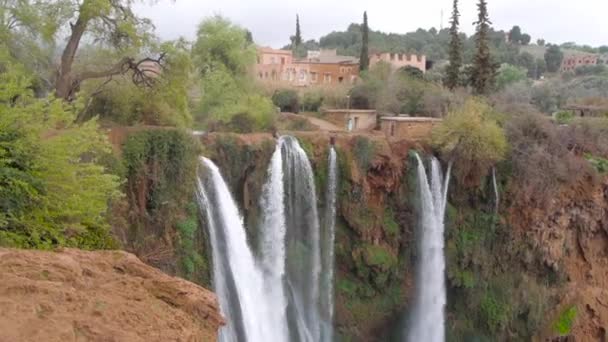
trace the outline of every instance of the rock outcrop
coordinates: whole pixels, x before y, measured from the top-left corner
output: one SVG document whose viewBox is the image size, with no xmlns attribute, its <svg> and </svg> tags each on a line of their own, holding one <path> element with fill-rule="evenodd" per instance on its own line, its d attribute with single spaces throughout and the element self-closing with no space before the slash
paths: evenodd
<svg viewBox="0 0 608 342">
<path fill-rule="evenodd" d="M 212 292 L 187 281 L 169 276 L 143 263 L 134 255 L 119 251 L 102 251 L 92 252 L 70 249 L 64 249 L 53 252 L 4 249 L 0 249 L 0 341 L 12 342 L 43 341 L 58 341 L 62 342 L 79 341 L 216 341 L 218 328 L 225 323 L 220 314 L 216 297 Z"/>
</svg>

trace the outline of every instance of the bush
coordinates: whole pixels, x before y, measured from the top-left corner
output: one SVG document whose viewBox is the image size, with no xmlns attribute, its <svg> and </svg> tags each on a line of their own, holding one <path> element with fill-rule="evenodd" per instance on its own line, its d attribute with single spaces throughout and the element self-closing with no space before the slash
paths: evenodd
<svg viewBox="0 0 608 342">
<path fill-rule="evenodd" d="M 318 112 L 322 106 L 324 98 L 322 93 L 317 90 L 311 90 L 304 93 L 302 97 L 301 110 L 305 111 L 314 112 Z"/>
<path fill-rule="evenodd" d="M 367 138 L 362 136 L 356 136 L 354 142 L 353 153 L 357 163 L 361 172 L 366 173 L 370 167 L 373 160 L 375 151 L 375 147 L 374 143 Z"/>
<path fill-rule="evenodd" d="M 561 111 L 555 114 L 555 119 L 558 124 L 567 124 L 571 122 L 574 118 L 574 114 L 570 111 Z"/>
<path fill-rule="evenodd" d="M 438 149 L 444 158 L 454 163 L 455 176 L 463 184 L 472 183 L 477 184 L 483 175 L 485 175 L 492 166 L 506 157 L 508 147 L 504 131 L 492 117 L 493 113 L 491 108 L 481 100 L 471 99 L 466 102 L 463 107 L 457 110 L 450 112 L 443 122 L 434 129 L 432 135 L 432 145 Z"/>
<path fill-rule="evenodd" d="M 510 159 L 513 176 L 513 181 L 510 187 L 513 202 L 523 205 L 535 204 L 540 207 L 545 206 L 555 194 L 561 184 L 570 184 L 594 178 L 594 173 L 587 161 L 571 152 L 568 146 L 578 140 L 572 136 L 570 126 L 561 131 L 548 117 L 538 114 L 526 114 L 513 117 L 506 125 L 506 131 L 511 147 Z"/>
<path fill-rule="evenodd" d="M 272 101 L 274 105 L 280 108 L 281 112 L 288 112 L 299 113 L 299 99 L 298 94 L 295 90 L 287 89 L 282 90 L 278 90 L 274 93 L 272 97 Z"/>
<path fill-rule="evenodd" d="M 570 334 L 573 325 L 577 315 L 577 311 L 575 306 L 571 306 L 563 312 L 559 317 L 555 323 L 553 327 L 554 331 L 561 336 L 565 336 Z"/>
</svg>

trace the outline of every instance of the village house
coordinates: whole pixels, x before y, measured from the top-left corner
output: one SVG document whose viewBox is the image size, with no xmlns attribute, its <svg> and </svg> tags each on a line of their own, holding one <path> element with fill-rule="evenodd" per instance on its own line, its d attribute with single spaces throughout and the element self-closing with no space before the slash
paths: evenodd
<svg viewBox="0 0 608 342">
<path fill-rule="evenodd" d="M 277 50 L 269 48 L 259 48 L 255 70 L 256 77 L 262 81 L 279 82 L 304 87 L 308 86 L 347 83 L 353 83 L 357 80 L 359 73 L 359 62 L 357 58 L 349 56 L 341 56 L 337 54 L 336 50 L 331 50 L 309 51 L 306 58 L 299 59 L 295 59 L 291 51 L 285 50 Z"/>
<path fill-rule="evenodd" d="M 392 53 L 386 52 L 384 53 L 374 53 L 370 55 L 370 66 L 373 66 L 381 61 L 389 64 L 395 69 L 403 68 L 408 66 L 413 67 L 420 69 L 424 74 L 427 69 L 427 60 L 425 55 L 418 55 L 399 53 Z"/>
<path fill-rule="evenodd" d="M 347 131 L 351 132 L 358 131 L 370 131 L 375 129 L 377 124 L 377 112 L 374 110 L 364 110 L 342 109 L 327 109 L 323 111 L 323 119 L 339 127 L 343 127 Z"/>
<path fill-rule="evenodd" d="M 589 65 L 589 66 L 598 64 L 598 55 L 594 54 L 571 54 L 573 55 L 568 55 L 563 58 L 560 70 L 562 72 L 566 72 L 573 71 L 577 68 L 581 66 Z"/>
<path fill-rule="evenodd" d="M 389 138 L 399 137 L 400 138 L 406 137 L 413 140 L 422 139 L 429 137 L 434 127 L 442 121 L 441 119 L 426 117 L 387 116 L 385 116 L 380 118 L 380 130 Z"/>
</svg>

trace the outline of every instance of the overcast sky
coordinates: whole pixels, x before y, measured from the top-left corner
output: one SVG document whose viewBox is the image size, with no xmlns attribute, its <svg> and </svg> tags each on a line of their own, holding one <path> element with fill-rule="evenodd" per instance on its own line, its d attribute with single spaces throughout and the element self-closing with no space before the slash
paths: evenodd
<svg viewBox="0 0 608 342">
<path fill-rule="evenodd" d="M 371 29 L 387 32 L 404 33 L 423 28 L 440 27 L 442 8 L 444 13 L 443 26 L 447 27 L 453 0 L 297 0 L 180 0 L 161 0 L 155 6 L 140 6 L 140 14 L 152 19 L 157 28 L 157 32 L 162 38 L 173 39 L 182 36 L 191 39 L 195 36 L 197 25 L 203 18 L 219 13 L 251 31 L 256 43 L 277 48 L 287 44 L 295 29 L 295 15 L 299 13 L 303 39 L 316 39 L 332 31 L 344 31 L 351 22 L 361 22 L 363 11 L 367 10 Z M 523 31 L 531 35 L 534 42 L 538 38 L 543 38 L 552 43 L 561 43 L 571 41 L 594 46 L 608 45 L 608 0 L 488 0 L 490 17 L 496 29 L 508 30 L 514 25 L 520 25 Z M 476 15 L 476 0 L 460 0 L 461 30 L 470 34 L 474 29 L 472 24 Z"/>
</svg>

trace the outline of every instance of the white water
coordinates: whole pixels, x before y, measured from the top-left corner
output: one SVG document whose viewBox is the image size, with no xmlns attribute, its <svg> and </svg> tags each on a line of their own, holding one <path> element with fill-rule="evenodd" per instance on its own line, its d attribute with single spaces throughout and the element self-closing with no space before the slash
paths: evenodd
<svg viewBox="0 0 608 342">
<path fill-rule="evenodd" d="M 418 178 L 419 182 L 421 235 L 416 287 L 416 297 L 412 314 L 408 338 L 409 342 L 445 342 L 445 314 L 446 296 L 445 273 L 444 238 L 444 220 L 451 164 L 448 168 L 444 183 L 439 161 L 433 157 L 431 161 L 431 176 L 429 181 L 421 158 L 416 154 L 418 162 Z"/>
<path fill-rule="evenodd" d="M 253 255 L 247 243 L 247 239 L 241 216 L 225 182 L 215 164 L 206 158 L 201 158 L 201 171 L 197 182 L 198 188 L 198 196 L 201 208 L 205 208 L 205 212 L 208 222 L 213 254 L 214 287 L 218 297 L 222 314 L 226 317 L 227 325 L 220 329 L 219 341 L 224 342 L 246 341 L 255 342 L 277 341 L 276 322 L 271 320 L 270 311 L 275 305 L 266 298 L 261 270 L 256 266 Z"/>
<path fill-rule="evenodd" d="M 334 272 L 334 251 L 335 231 L 336 209 L 336 197 L 338 170 L 336 150 L 331 146 L 328 158 L 328 172 L 326 198 L 326 204 L 324 222 L 322 260 L 323 258 L 323 266 L 321 278 L 321 317 L 324 323 L 322 328 L 321 337 L 321 341 L 328 342 L 333 341 L 334 288 L 333 284 Z"/>
<path fill-rule="evenodd" d="M 500 201 L 499 194 L 496 177 L 496 169 L 494 168 L 492 168 L 492 178 L 495 196 L 495 214 L 498 214 L 499 206 Z"/>
<path fill-rule="evenodd" d="M 260 234 L 260 249 L 261 265 L 263 270 L 265 290 L 273 305 L 272 320 L 276 325 L 277 332 L 275 341 L 289 341 L 286 313 L 287 301 L 285 294 L 284 280 L 285 272 L 285 239 L 286 235 L 283 172 L 283 160 L 281 150 L 282 140 L 279 140 L 268 169 L 268 179 L 264 187 L 261 201 L 262 215 L 262 220 Z"/>
</svg>

